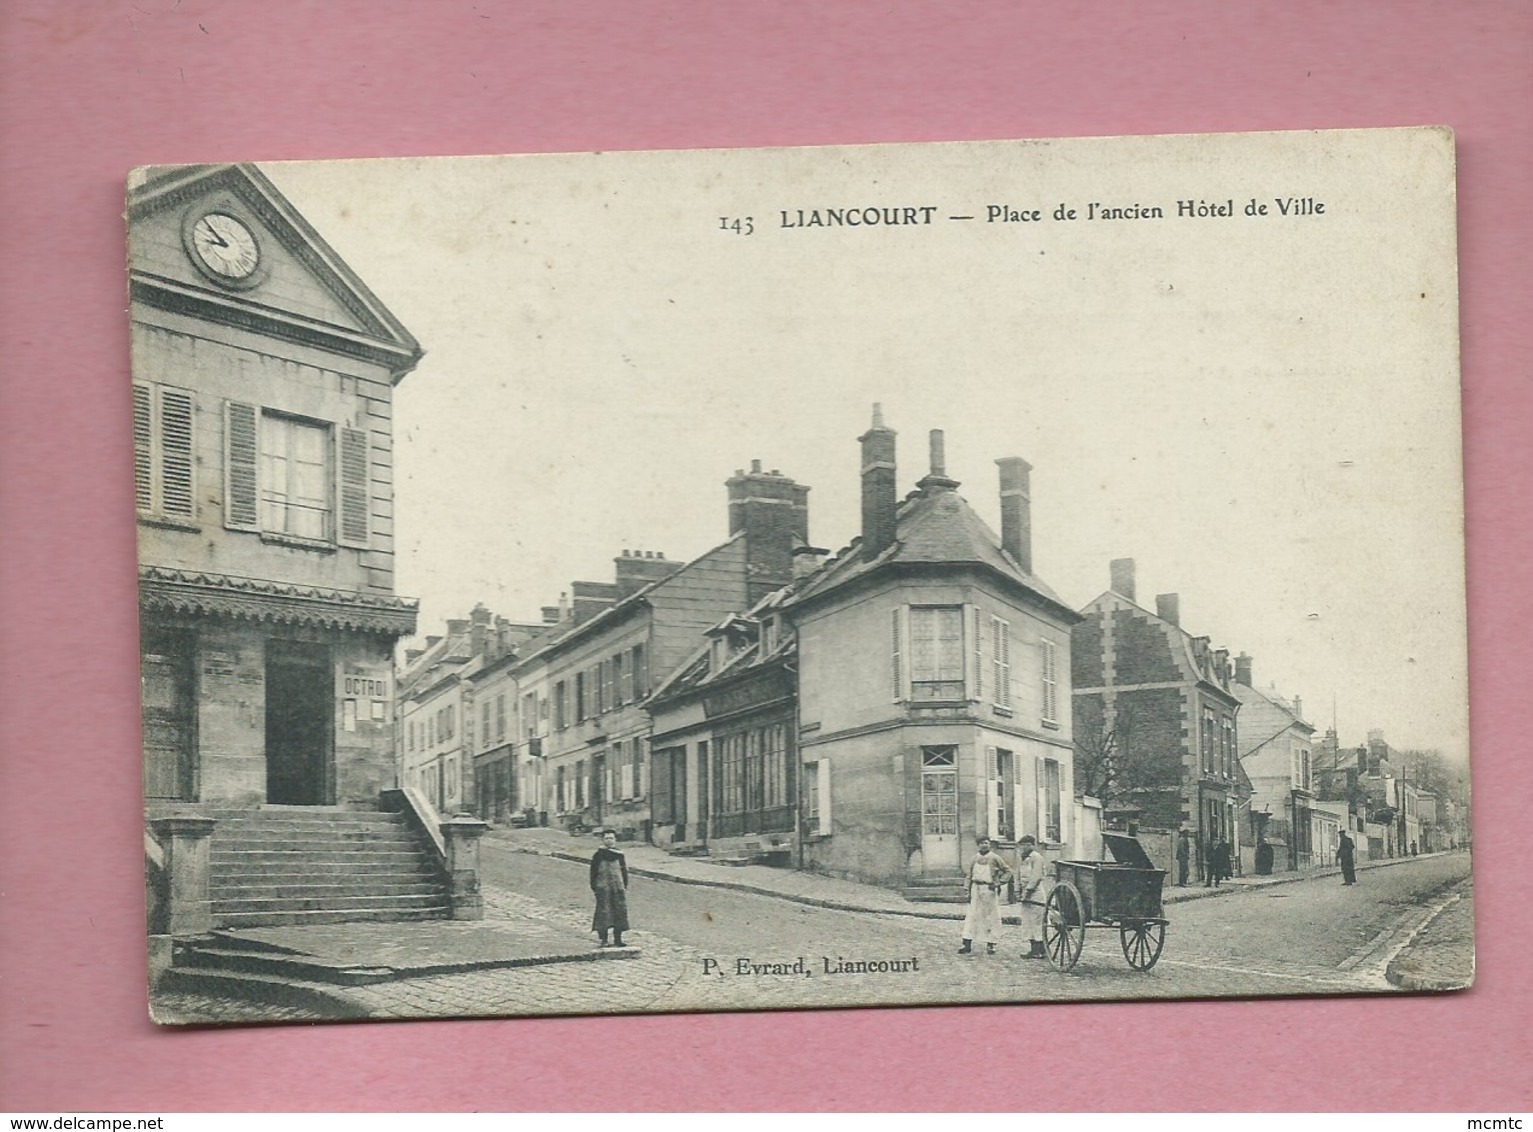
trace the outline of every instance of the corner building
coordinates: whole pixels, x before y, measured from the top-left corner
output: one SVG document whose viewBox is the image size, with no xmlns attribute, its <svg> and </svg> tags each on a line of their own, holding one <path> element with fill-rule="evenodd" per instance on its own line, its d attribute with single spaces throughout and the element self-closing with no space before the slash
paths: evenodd
<svg viewBox="0 0 1533 1132">
<path fill-rule="evenodd" d="M 417 342 L 260 171 L 251 165 L 151 169 L 133 182 L 129 196 L 134 435 L 139 548 L 146 803 L 151 812 L 185 804 L 242 807 L 268 805 L 377 807 L 380 790 L 394 787 L 392 652 L 397 638 L 415 632 L 416 604 L 394 593 L 392 395 L 423 354 Z"/>
<path fill-rule="evenodd" d="M 999 459 L 1002 533 L 998 539 L 957 492 L 958 483 L 946 476 L 942 433 L 931 433 L 931 470 L 902 502 L 898 497 L 894 430 L 885 426 L 875 405 L 873 425 L 861 438 L 862 532 L 847 550 L 797 585 L 781 608 L 797 635 L 802 864 L 813 871 L 891 886 L 957 879 L 979 833 L 1010 843 L 1030 833 L 1056 856 L 1076 841 L 1069 681 L 1071 629 L 1079 618 L 1032 571 L 1029 465 L 1018 458 Z"/>
</svg>

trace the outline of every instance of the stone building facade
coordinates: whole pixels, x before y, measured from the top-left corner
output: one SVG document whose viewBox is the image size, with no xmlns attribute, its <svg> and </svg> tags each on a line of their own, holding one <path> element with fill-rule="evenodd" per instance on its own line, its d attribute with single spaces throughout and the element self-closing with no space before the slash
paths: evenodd
<svg viewBox="0 0 1533 1132">
<path fill-rule="evenodd" d="M 1196 845 L 1199 876 L 1207 847 L 1222 836 L 1237 845 L 1241 798 L 1236 719 L 1240 709 L 1228 650 L 1212 648 L 1209 637 L 1191 636 L 1181 625 L 1179 595 L 1159 594 L 1154 613 L 1136 604 L 1134 560 L 1120 558 L 1111 563 L 1111 588 L 1086 606 L 1072 632 L 1073 709 L 1076 739 L 1084 758 L 1111 760 L 1113 776 L 1109 808 L 1134 814 L 1144 833 L 1159 831 L 1158 836 L 1143 836 L 1158 868 L 1174 869 L 1171 838 L 1180 828 L 1190 830 Z"/>
<path fill-rule="evenodd" d="M 140 171 L 131 185 L 128 202 L 136 494 L 139 540 L 146 801 L 150 810 L 266 804 L 376 806 L 380 790 L 394 787 L 392 651 L 396 640 L 415 629 L 416 603 L 394 595 L 393 390 L 423 355 L 416 341 L 259 170 L 245 164 Z"/>
<path fill-rule="evenodd" d="M 1033 573 L 1028 464 L 1015 457 L 999 461 L 1002 531 L 999 539 L 978 517 L 946 475 L 942 433 L 932 432 L 930 469 L 906 498 L 899 499 L 894 430 L 885 426 L 876 406 L 872 426 L 862 437 L 862 530 L 853 544 L 794 586 L 781 608 L 797 637 L 801 863 L 814 871 L 893 886 L 956 878 L 979 833 L 1008 842 L 1030 833 L 1059 852 L 1074 841 L 1072 723 L 1070 714 L 1071 628 L 1079 618 Z"/>
</svg>

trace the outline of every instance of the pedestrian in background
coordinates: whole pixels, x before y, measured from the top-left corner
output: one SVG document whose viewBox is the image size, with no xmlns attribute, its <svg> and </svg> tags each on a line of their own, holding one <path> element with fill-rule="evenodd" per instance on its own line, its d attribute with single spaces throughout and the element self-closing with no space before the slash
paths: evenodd
<svg viewBox="0 0 1533 1132">
<path fill-rule="evenodd" d="M 1004 860 L 992 850 L 990 839 L 982 835 L 976 838 L 977 851 L 967 870 L 968 910 L 964 921 L 962 943 L 959 954 L 971 954 L 973 941 L 985 942 L 987 954 L 994 954 L 1002 923 L 999 905 L 999 892 L 1011 872 Z"/>
<path fill-rule="evenodd" d="M 1338 861 L 1342 872 L 1344 885 L 1351 885 L 1355 883 L 1355 852 L 1354 843 L 1344 830 L 1340 835 L 1338 850 Z"/>
<path fill-rule="evenodd" d="M 1181 829 L 1176 849 L 1177 875 L 1177 883 L 1179 887 L 1187 887 L 1189 872 L 1190 854 L 1190 841 L 1189 830 Z"/>
<path fill-rule="evenodd" d="M 599 934 L 601 947 L 607 947 L 609 930 L 613 935 L 612 946 L 623 947 L 623 932 L 629 930 L 629 924 L 626 894 L 629 879 L 625 856 L 616 849 L 616 832 L 607 828 L 602 834 L 602 844 L 593 856 L 590 867 L 590 886 L 596 901 L 593 929 Z"/>
<path fill-rule="evenodd" d="M 1208 873 L 1213 887 L 1219 887 L 1222 880 L 1232 875 L 1231 871 L 1231 847 L 1228 841 L 1221 837 L 1212 845 Z"/>
<path fill-rule="evenodd" d="M 1047 958 L 1042 937 L 1044 902 L 1045 861 L 1038 851 L 1036 839 L 1031 835 L 1025 835 L 1019 846 L 1021 857 L 1018 868 L 1018 879 L 1022 912 L 1021 919 L 1029 937 L 1029 950 L 1023 953 L 1023 958 Z"/>
</svg>

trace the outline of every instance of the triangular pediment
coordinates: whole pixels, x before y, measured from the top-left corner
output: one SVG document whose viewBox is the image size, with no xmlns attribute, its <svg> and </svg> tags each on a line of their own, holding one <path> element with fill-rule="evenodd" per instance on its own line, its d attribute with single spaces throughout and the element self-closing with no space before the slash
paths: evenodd
<svg viewBox="0 0 1533 1132">
<path fill-rule="evenodd" d="M 387 365 L 399 378 L 418 362 L 422 349 L 411 334 L 260 171 L 250 165 L 154 167 L 136 172 L 129 191 L 129 255 L 134 297 L 156 305 L 182 309 L 201 317 L 263 331 Z M 222 263 L 214 253 L 230 250 L 223 236 L 213 234 L 214 249 L 202 238 L 209 216 L 221 231 L 232 222 L 246 253 L 242 261 Z"/>
</svg>

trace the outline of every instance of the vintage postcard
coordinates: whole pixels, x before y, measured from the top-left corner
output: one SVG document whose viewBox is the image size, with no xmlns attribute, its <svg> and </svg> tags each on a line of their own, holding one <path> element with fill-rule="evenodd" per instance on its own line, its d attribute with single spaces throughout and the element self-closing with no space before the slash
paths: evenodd
<svg viewBox="0 0 1533 1132">
<path fill-rule="evenodd" d="M 145 848 L 152 1017 L 168 1024 L 1383 992 L 1467 987 L 1473 962 L 1453 135 L 1444 127 L 1320 132 L 163 167 L 136 170 L 127 188 L 144 727 Z"/>
</svg>

